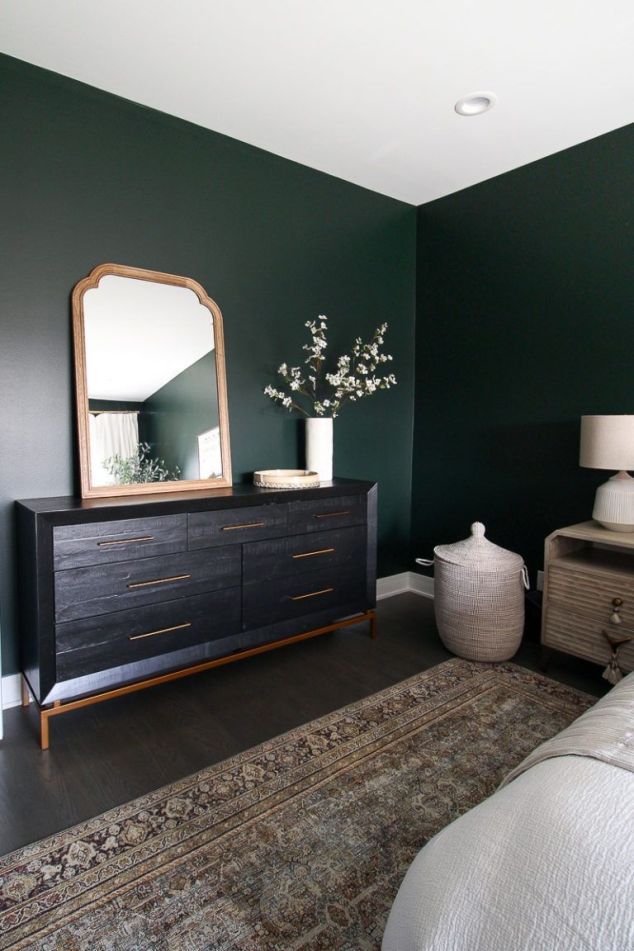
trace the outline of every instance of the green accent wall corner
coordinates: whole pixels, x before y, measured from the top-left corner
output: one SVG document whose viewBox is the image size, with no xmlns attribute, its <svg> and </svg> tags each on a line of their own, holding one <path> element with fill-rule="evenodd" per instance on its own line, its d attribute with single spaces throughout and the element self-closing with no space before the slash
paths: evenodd
<svg viewBox="0 0 634 951">
<path fill-rule="evenodd" d="M 345 410 L 335 427 L 335 473 L 379 482 L 379 575 L 413 569 L 413 555 L 430 555 L 434 545 L 467 536 L 471 521 L 484 520 L 492 540 L 524 555 L 533 574 L 542 563 L 543 537 L 556 527 L 589 518 L 595 488 L 606 476 L 577 466 L 580 414 L 634 412 L 631 361 L 634 346 L 634 126 L 626 127 L 416 209 L 258 149 L 5 56 L 0 56 L 0 120 L 3 132 L 0 178 L 4 243 L 0 263 L 0 597 L 5 674 L 17 670 L 16 566 L 13 503 L 16 498 L 70 494 L 79 489 L 73 392 L 70 296 L 73 286 L 97 264 L 109 261 L 191 276 L 220 304 L 224 319 L 233 472 L 235 482 L 250 480 L 253 469 L 302 466 L 302 422 L 267 401 L 262 387 L 275 381 L 279 363 L 300 361 L 308 320 L 327 313 L 333 354 L 347 352 L 356 335 L 369 336 L 380 322 L 389 321 L 386 350 L 392 354 L 399 385 Z"/>
<path fill-rule="evenodd" d="M 628 126 L 418 208 L 418 232 L 416 380 L 412 515 L 412 554 L 428 556 L 435 545 L 467 537 L 471 521 L 483 520 L 493 541 L 523 554 L 535 585 L 535 570 L 542 567 L 544 537 L 554 529 L 591 518 L 595 488 L 609 475 L 578 467 L 580 415 L 590 413 L 634 413 L 634 126 Z"/>
</svg>

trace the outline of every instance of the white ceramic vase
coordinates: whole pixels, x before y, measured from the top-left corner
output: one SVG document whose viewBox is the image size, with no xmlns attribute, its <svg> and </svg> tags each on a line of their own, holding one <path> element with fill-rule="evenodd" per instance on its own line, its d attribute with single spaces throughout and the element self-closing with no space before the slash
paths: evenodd
<svg viewBox="0 0 634 951">
<path fill-rule="evenodd" d="M 305 420 L 306 470 L 318 472 L 321 482 L 331 481 L 333 477 L 333 419 L 329 417 L 309 417 Z"/>
</svg>

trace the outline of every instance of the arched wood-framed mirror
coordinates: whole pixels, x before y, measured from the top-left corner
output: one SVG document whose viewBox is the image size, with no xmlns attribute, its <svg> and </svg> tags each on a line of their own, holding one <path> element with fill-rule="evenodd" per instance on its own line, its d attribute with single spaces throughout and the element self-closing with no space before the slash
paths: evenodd
<svg viewBox="0 0 634 951">
<path fill-rule="evenodd" d="M 198 282 L 190 278 L 115 264 L 101 264 L 75 286 L 72 297 L 76 389 L 82 498 L 90 498 L 226 487 L 232 482 L 222 313 Z"/>
</svg>

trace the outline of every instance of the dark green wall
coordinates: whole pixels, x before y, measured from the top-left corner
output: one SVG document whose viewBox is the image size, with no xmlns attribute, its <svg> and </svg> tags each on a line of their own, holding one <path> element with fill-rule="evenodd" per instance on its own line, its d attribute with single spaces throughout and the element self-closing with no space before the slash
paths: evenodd
<svg viewBox="0 0 634 951">
<path fill-rule="evenodd" d="M 383 320 L 390 321 L 387 350 L 394 354 L 399 386 L 349 409 L 335 424 L 335 473 L 380 481 L 380 574 L 411 568 L 410 554 L 429 554 L 435 544 L 465 536 L 472 519 L 484 519 L 494 540 L 522 552 L 533 569 L 541 565 L 542 538 L 554 527 L 589 517 L 595 486 L 605 477 L 577 466 L 579 415 L 632 411 L 634 129 L 620 130 L 420 208 L 415 209 L 216 134 L 5 57 L 0 57 L 1 191 L 0 320 L 0 596 L 5 674 L 17 668 L 13 499 L 66 494 L 78 490 L 69 308 L 72 286 L 98 263 L 112 261 L 193 276 L 218 301 L 224 313 L 234 479 L 248 479 L 254 468 L 301 466 L 301 424 L 268 402 L 261 392 L 281 361 L 300 361 L 305 321 L 323 312 L 330 317 L 334 350 L 340 352 Z M 417 282 L 416 387 L 414 400 L 414 297 Z M 414 455 L 412 472 L 412 426 L 415 407 Z"/>
<path fill-rule="evenodd" d="M 152 457 L 164 459 L 167 469 L 172 472 L 178 467 L 180 479 L 199 479 L 198 435 L 219 425 L 216 370 L 216 352 L 212 350 L 150 396 L 143 405 L 143 435 L 139 439 L 150 443 Z"/>
<path fill-rule="evenodd" d="M 236 480 L 246 479 L 255 468 L 299 466 L 299 422 L 271 404 L 260 392 L 282 360 L 300 360 L 305 321 L 323 313 L 329 315 L 335 348 L 347 348 L 357 334 L 368 335 L 380 321 L 389 320 L 388 350 L 394 354 L 399 386 L 351 408 L 336 422 L 335 473 L 380 481 L 380 573 L 387 574 L 406 568 L 410 525 L 416 209 L 181 121 L 138 106 L 3 56 L 0 60 L 0 127 L 3 135 L 0 168 L 2 251 L 0 258 L 0 409 L 0 587 L 5 673 L 17 668 L 13 504 L 15 498 L 68 494 L 77 489 L 69 302 L 72 286 L 98 263 L 110 261 L 193 276 L 221 306 L 224 317 L 233 466 Z"/>
<path fill-rule="evenodd" d="M 484 520 L 492 540 L 523 553 L 533 571 L 543 564 L 543 537 L 555 528 L 590 518 L 595 487 L 609 475 L 578 468 L 579 416 L 588 413 L 634 413 L 634 215 L 634 126 L 630 126 L 419 208 L 418 222 L 418 284 L 412 538 L 413 553 L 429 556 L 434 545 L 465 537 L 472 520 Z"/>
</svg>

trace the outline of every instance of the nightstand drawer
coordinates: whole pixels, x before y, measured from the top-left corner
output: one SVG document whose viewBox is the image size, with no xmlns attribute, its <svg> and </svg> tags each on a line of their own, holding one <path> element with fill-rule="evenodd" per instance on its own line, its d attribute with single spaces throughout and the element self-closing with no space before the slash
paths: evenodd
<svg viewBox="0 0 634 951">
<path fill-rule="evenodd" d="M 190 550 L 241 543 L 269 537 L 285 535 L 287 526 L 287 507 L 271 503 L 263 506 L 246 507 L 238 510 L 231 509 L 196 513 L 188 515 L 188 546 Z"/>
<path fill-rule="evenodd" d="M 59 526 L 53 529 L 54 570 L 59 570 L 84 566 L 107 564 L 187 550 L 187 518 L 184 514 Z"/>
<path fill-rule="evenodd" d="M 618 627 L 583 615 L 574 614 L 551 603 L 546 611 L 541 640 L 543 645 L 558 650 L 605 665 L 610 659 L 611 651 L 608 643 L 602 632 L 611 631 L 634 634 L 634 629 L 624 623 Z M 618 651 L 618 662 L 622 670 L 634 670 L 634 640 L 620 647 Z"/>
<path fill-rule="evenodd" d="M 77 677 L 192 646 L 236 633 L 240 630 L 241 610 L 241 588 L 228 588 L 214 593 L 116 613 L 59 624 L 56 628 L 56 663 L 58 675 L 65 678 Z"/>
<path fill-rule="evenodd" d="M 299 575 L 295 577 L 245 585 L 243 591 L 243 628 L 250 629 L 264 626 L 280 621 L 318 612 L 332 607 L 334 612 L 339 608 L 353 604 L 361 611 L 365 605 L 365 571 L 363 567 L 348 567 L 334 566 Z"/>
<path fill-rule="evenodd" d="M 320 531 L 344 527 L 364 524 L 367 518 L 366 509 L 366 498 L 362 496 L 340 496 L 308 501 L 297 501 L 289 504 L 289 531 L 294 533 Z"/>
<path fill-rule="evenodd" d="M 550 564 L 548 575 L 548 595 L 549 603 L 562 609 L 608 624 L 615 607 L 614 601 L 621 601 L 618 612 L 622 622 L 622 626 L 634 629 L 634 575 L 604 570 L 585 570 L 579 567 L 572 567 L 563 562 Z"/>
<path fill-rule="evenodd" d="M 247 544 L 243 547 L 243 579 L 245 583 L 254 583 L 286 577 L 291 577 L 327 567 L 348 565 L 353 562 L 362 563 L 365 556 L 365 528 L 360 526 L 333 531 L 297 535 Z"/>
<path fill-rule="evenodd" d="M 230 546 L 212 551 L 187 552 L 97 567 L 69 569 L 55 573 L 55 620 L 59 622 L 105 614 L 155 602 L 160 602 L 201 594 L 221 588 L 239 585 L 241 580 L 241 560 L 239 547 Z"/>
</svg>

